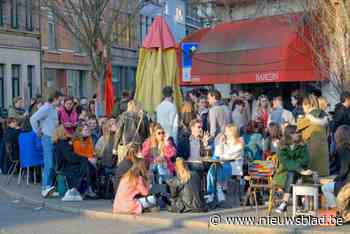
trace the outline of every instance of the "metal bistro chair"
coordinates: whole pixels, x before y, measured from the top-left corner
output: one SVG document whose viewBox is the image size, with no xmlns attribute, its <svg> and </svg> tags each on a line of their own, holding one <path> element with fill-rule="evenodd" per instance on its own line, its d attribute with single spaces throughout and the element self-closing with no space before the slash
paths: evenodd
<svg viewBox="0 0 350 234">
<path fill-rule="evenodd" d="M 243 209 L 245 210 L 248 200 L 250 201 L 250 205 L 252 206 L 253 200 L 255 206 L 256 212 L 256 216 L 258 213 L 258 209 L 257 192 L 267 190 L 269 191 L 269 199 L 268 214 L 271 214 L 272 206 L 273 194 L 274 188 L 272 183 L 273 175 L 275 171 L 275 166 L 273 160 L 256 160 L 248 163 L 248 175 L 243 178 L 248 182 L 249 186 L 244 201 L 243 205 Z"/>
<path fill-rule="evenodd" d="M 4 141 L 5 149 L 5 157 L 6 155 L 10 162 L 10 166 L 7 173 L 8 173 L 7 180 L 7 184 L 10 184 L 11 180 L 18 168 L 19 164 L 20 163 L 18 158 L 16 158 L 13 152 L 13 145 L 9 142 Z M 19 177 L 18 181 L 20 179 L 21 173 L 20 172 Z"/>
</svg>

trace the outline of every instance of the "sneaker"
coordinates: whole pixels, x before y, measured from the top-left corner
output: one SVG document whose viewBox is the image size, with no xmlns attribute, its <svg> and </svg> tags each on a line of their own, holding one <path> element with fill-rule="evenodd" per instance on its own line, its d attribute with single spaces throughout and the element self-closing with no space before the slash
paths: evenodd
<svg viewBox="0 0 350 234">
<path fill-rule="evenodd" d="M 275 212 L 281 214 L 287 210 L 287 202 L 284 201 L 276 208 Z"/>
<path fill-rule="evenodd" d="M 53 193 L 52 191 L 51 197 L 59 197 L 59 193 L 55 191 Z"/>
<path fill-rule="evenodd" d="M 74 188 L 72 189 L 71 190 L 72 195 L 73 193 L 74 201 L 82 201 L 83 199 L 80 193 Z"/>
<path fill-rule="evenodd" d="M 65 194 L 63 198 L 62 197 L 62 201 L 72 201 L 73 200 L 73 196 L 72 192 L 73 194 L 72 190 L 68 190 Z"/>
<path fill-rule="evenodd" d="M 53 195 L 51 194 L 55 191 L 55 187 L 53 186 L 51 187 L 50 187 L 46 189 L 44 189 L 41 193 L 41 195 L 45 198 L 49 197 L 51 195 Z"/>
</svg>

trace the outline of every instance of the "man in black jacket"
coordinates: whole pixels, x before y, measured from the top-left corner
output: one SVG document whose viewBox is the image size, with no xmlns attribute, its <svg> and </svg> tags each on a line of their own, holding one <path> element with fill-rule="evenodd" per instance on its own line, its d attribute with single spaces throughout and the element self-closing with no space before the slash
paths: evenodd
<svg viewBox="0 0 350 234">
<path fill-rule="evenodd" d="M 350 92 L 348 91 L 344 91 L 341 95 L 340 100 L 341 98 L 341 102 L 336 105 L 335 110 L 335 114 L 333 119 L 334 125 L 332 130 L 335 132 L 339 126 L 344 125 L 349 125 L 350 127 Z"/>
</svg>

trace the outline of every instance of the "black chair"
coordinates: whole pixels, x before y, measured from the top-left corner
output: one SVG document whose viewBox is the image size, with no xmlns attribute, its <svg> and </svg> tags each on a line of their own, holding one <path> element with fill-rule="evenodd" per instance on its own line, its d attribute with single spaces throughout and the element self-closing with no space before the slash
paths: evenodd
<svg viewBox="0 0 350 234">
<path fill-rule="evenodd" d="M 13 144 L 10 142 L 6 142 L 6 141 L 4 142 L 5 148 L 5 155 L 9 161 L 10 162 L 10 166 L 8 170 L 7 183 L 8 184 L 10 184 L 12 178 L 17 170 L 19 166 L 19 159 L 18 155 L 15 155 L 13 147 Z M 21 170 L 19 174 L 18 180 L 19 182 L 21 175 Z"/>
</svg>

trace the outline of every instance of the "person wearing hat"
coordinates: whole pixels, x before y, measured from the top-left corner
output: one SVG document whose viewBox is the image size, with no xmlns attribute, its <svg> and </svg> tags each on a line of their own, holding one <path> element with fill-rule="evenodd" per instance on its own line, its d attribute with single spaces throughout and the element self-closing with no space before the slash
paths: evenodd
<svg viewBox="0 0 350 234">
<path fill-rule="evenodd" d="M 165 88 L 164 86 L 163 93 L 164 99 L 162 103 L 160 103 L 156 109 L 156 119 L 157 121 L 162 127 L 169 136 L 175 141 L 177 140 L 178 124 L 178 115 L 176 107 L 174 103 L 173 102 L 173 90 L 170 86 L 166 86 Z"/>
</svg>

